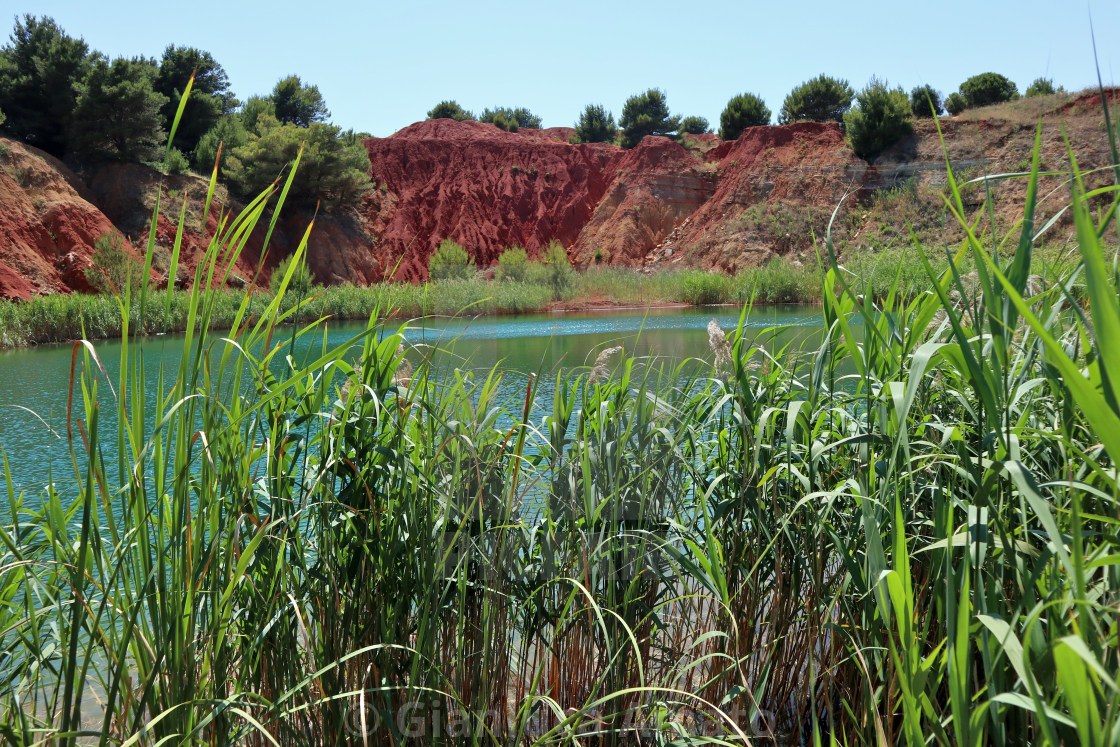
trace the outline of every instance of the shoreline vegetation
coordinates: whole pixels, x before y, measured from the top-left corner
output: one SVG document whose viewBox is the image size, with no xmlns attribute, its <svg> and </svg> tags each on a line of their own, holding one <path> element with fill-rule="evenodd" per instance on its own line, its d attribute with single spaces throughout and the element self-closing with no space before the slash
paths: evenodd
<svg viewBox="0 0 1120 747">
<path fill-rule="evenodd" d="M 1116 257 L 1102 237 L 1120 235 L 1120 154 L 1112 186 L 1088 191 L 1070 151 L 1073 256 L 1035 247 L 1039 149 L 1037 136 L 1019 230 L 997 242 L 974 234 L 954 171 L 948 167 L 949 209 L 967 236 L 939 265 L 936 248 L 912 247 L 925 281 L 904 277 L 907 261 L 890 261 L 882 291 L 870 284 L 878 275 L 842 267 L 826 235 L 818 281 L 823 335 L 802 349 L 754 348 L 743 332 L 709 324 L 710 369 L 694 376 L 603 350 L 593 366 L 557 372 L 547 388 L 534 376 L 510 399 L 499 394 L 500 370 L 485 375 L 405 365 L 402 337 L 373 325 L 333 347 L 312 300 L 285 297 L 307 248 L 306 235 L 270 295 L 220 290 L 266 200 L 283 204 L 291 181 L 218 229 L 183 295 L 150 293 L 151 238 L 141 284 L 113 297 L 120 323 L 120 375 L 109 382 L 94 343 L 75 342 L 62 447 L 74 468 L 33 494 L 16 492 L 7 460 L 0 523 L 0 737 L 12 745 L 248 745 L 406 744 L 512 746 L 676 744 L 1111 744 L 1120 736 L 1120 469 L 1120 314 Z M 142 307 L 166 321 L 176 303 L 186 323 L 176 370 L 146 377 Z M 296 361 L 294 336 L 273 334 L 298 314 L 298 330 L 320 357 Z M 451 283 L 418 290 L 459 304 Z M 1113 155 L 1120 152 L 1108 110 L 1103 113 Z"/>
<path fill-rule="evenodd" d="M 521 314 L 601 308 L 638 308 L 671 306 L 821 304 L 824 274 L 820 258 L 814 257 L 800 262 L 781 257 L 734 275 L 713 271 L 686 269 L 649 274 L 625 267 L 592 267 L 582 271 L 572 271 L 560 293 L 543 278 L 530 276 L 523 280 L 490 280 L 479 276 L 420 284 L 384 283 L 366 287 L 344 285 L 311 287 L 302 294 L 288 289 L 281 303 L 281 311 L 301 304 L 299 318 L 306 320 L 328 317 L 335 321 L 367 321 L 375 310 L 391 310 L 395 318 Z M 118 302 L 112 294 L 41 295 L 26 301 L 0 301 L 0 350 L 40 344 L 119 337 L 123 326 Z M 881 299 L 893 290 L 911 298 L 930 290 L 920 251 L 908 247 L 856 253 L 841 263 L 852 284 L 871 297 Z M 130 308 L 129 329 L 146 334 L 180 333 L 186 329 L 191 291 L 152 291 L 142 319 L 139 307 Z M 1067 276 L 1076 261 L 1075 248 L 1053 245 L 1036 249 L 1035 271 L 1041 284 L 1051 286 Z M 212 322 L 217 327 L 228 326 L 239 310 L 245 291 L 226 289 L 216 291 Z M 248 318 L 258 318 L 273 298 L 271 292 L 258 290 L 248 294 Z M 929 260 L 939 272 L 948 266 L 944 251 L 929 250 Z M 973 271 L 970 259 L 961 262 L 962 275 Z M 1072 292 L 1082 293 L 1081 284 L 1076 282 Z"/>
</svg>

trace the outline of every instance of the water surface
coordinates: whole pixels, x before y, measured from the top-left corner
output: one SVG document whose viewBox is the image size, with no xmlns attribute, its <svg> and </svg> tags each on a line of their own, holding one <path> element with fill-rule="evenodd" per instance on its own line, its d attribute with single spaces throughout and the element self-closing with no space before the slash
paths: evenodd
<svg viewBox="0 0 1120 747">
<path fill-rule="evenodd" d="M 497 367 L 503 371 L 501 393 L 511 404 L 523 401 L 528 374 L 537 372 L 541 381 L 532 419 L 538 421 L 552 401 L 551 388 L 557 370 L 589 366 L 604 348 L 622 346 L 628 354 L 669 369 L 690 358 L 712 361 L 706 325 L 715 317 L 723 329 L 730 331 L 739 323 L 740 309 L 732 307 L 574 312 L 466 319 L 429 318 L 408 323 L 403 331 L 414 366 L 428 356 L 437 377 L 449 375 L 453 368 L 484 371 Z M 66 409 L 72 350 L 71 345 L 45 345 L 0 353 L 0 449 L 8 459 L 15 489 L 36 493 L 51 480 L 73 476 L 66 440 Z M 753 340 L 767 347 L 816 342 L 821 334 L 820 309 L 812 306 L 780 306 L 754 309 L 746 322 Z M 160 336 L 142 340 L 148 402 L 154 406 L 160 366 L 166 371 L 167 387 L 183 352 L 181 336 Z M 119 376 L 120 342 L 100 340 L 94 344 L 114 387 Z M 327 343 L 334 347 L 366 329 L 363 323 L 340 323 L 327 326 Z M 323 340 L 321 335 L 295 341 L 294 356 L 297 362 L 319 356 Z M 104 407 L 103 438 L 116 442 L 112 408 Z M 396 332 L 400 321 L 383 326 L 382 333 Z M 281 328 L 277 335 L 291 334 L 291 328 Z M 103 398 L 112 396 L 106 388 L 101 393 Z"/>
</svg>

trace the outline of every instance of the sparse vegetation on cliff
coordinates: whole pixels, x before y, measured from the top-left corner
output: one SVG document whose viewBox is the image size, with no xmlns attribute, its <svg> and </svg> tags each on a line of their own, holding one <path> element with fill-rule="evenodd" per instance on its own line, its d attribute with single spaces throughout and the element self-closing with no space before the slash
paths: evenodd
<svg viewBox="0 0 1120 747">
<path fill-rule="evenodd" d="M 722 140 L 736 140 L 744 130 L 750 127 L 768 125 L 771 117 L 771 112 L 760 97 L 752 93 L 742 93 L 731 98 L 721 114 L 719 135 Z"/>
</svg>

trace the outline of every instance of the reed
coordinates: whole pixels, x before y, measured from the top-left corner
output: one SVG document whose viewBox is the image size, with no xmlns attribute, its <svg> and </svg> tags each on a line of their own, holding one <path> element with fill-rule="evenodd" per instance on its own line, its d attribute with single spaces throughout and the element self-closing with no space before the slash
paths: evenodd
<svg viewBox="0 0 1120 747">
<path fill-rule="evenodd" d="M 1120 321 L 1116 262 L 1101 238 L 1114 229 L 1120 185 L 1085 193 L 1070 155 L 1077 258 L 1057 284 L 1032 284 L 1037 147 L 1023 218 L 1015 233 L 994 239 L 972 232 L 950 167 L 950 208 L 968 234 L 939 269 L 918 245 L 927 288 L 911 293 L 900 281 L 874 294 L 824 244 L 821 274 L 823 340 L 813 349 L 765 351 L 736 330 L 709 329 L 714 358 L 702 373 L 604 354 L 593 368 L 553 372 L 549 398 L 535 376 L 512 402 L 498 396 L 500 371 L 481 376 L 405 366 L 402 338 L 374 325 L 394 299 L 368 307 L 370 327 L 341 345 L 329 346 L 314 297 L 285 305 L 286 276 L 272 298 L 216 290 L 255 222 L 282 206 L 288 185 L 278 185 L 220 225 L 186 294 L 181 364 L 146 389 L 143 332 L 132 321 L 177 298 L 127 286 L 115 300 L 122 342 L 119 380 L 104 378 L 96 344 L 75 342 L 66 437 L 73 467 L 37 496 L 15 493 L 9 473 L 0 562 L 0 735 L 10 744 L 424 744 L 1113 743 L 1120 737 L 1118 597 L 1120 593 Z M 297 337 L 316 341 L 303 363 L 289 354 Z"/>
</svg>

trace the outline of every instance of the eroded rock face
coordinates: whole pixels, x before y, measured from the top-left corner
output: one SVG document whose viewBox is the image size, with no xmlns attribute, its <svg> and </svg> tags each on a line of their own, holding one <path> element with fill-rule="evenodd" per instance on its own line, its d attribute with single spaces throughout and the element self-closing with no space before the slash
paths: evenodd
<svg viewBox="0 0 1120 747">
<path fill-rule="evenodd" d="M 24 299 L 38 293 L 55 293 L 89 289 L 84 274 L 97 238 L 113 230 L 112 222 L 90 201 L 90 196 L 78 178 L 58 160 L 37 149 L 9 140 L 0 140 L 0 258 L 0 297 Z"/>
<path fill-rule="evenodd" d="M 385 268 L 397 267 L 395 278 L 414 281 L 426 278 L 427 259 L 442 240 L 449 237 L 467 248 L 481 267 L 493 263 L 504 248 L 519 244 L 533 257 L 554 238 L 570 248 L 590 219 L 612 180 L 608 165 L 620 149 L 604 144 L 571 145 L 567 128 L 507 133 L 487 123 L 429 120 L 410 126 L 387 138 L 375 138 L 366 142 L 376 192 L 363 209 L 378 236 L 377 258 Z"/>
</svg>

